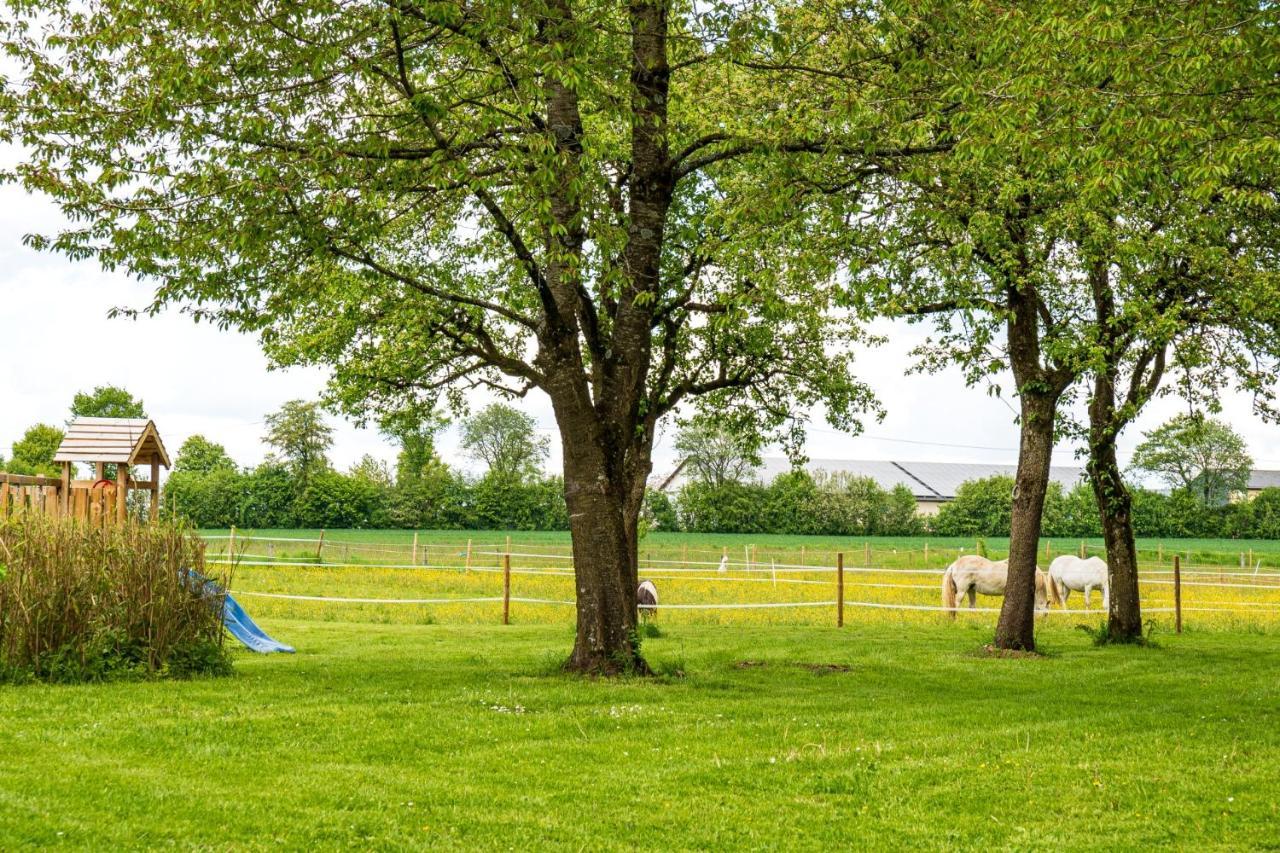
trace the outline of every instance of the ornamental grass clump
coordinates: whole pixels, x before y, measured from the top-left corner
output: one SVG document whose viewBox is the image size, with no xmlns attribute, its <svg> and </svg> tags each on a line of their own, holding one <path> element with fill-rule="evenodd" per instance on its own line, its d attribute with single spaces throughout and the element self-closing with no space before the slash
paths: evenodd
<svg viewBox="0 0 1280 853">
<path fill-rule="evenodd" d="M 0 682 L 44 681 L 66 683 L 125 678 L 187 677 L 198 674 L 229 674 L 231 661 L 223 643 L 221 594 L 192 579 L 192 572 L 204 575 L 203 544 L 184 527 L 168 523 L 151 525 L 131 523 L 96 528 L 77 521 L 21 512 L 0 522 Z M 225 588 L 227 577 L 212 576 L 219 589 Z"/>
</svg>

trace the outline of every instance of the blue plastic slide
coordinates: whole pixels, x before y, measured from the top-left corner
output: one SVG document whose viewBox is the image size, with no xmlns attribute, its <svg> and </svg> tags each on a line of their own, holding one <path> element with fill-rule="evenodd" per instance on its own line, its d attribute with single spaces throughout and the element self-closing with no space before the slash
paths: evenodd
<svg viewBox="0 0 1280 853">
<path fill-rule="evenodd" d="M 224 625 L 230 633 L 250 650 L 261 653 L 271 653 L 275 652 L 294 653 L 296 649 L 275 640 L 265 633 L 249 616 L 242 606 L 227 592 L 224 597 L 223 614 Z"/>
<path fill-rule="evenodd" d="M 221 594 L 223 598 L 222 616 L 224 625 L 230 634 L 252 651 L 265 654 L 274 652 L 295 653 L 294 648 L 274 640 L 259 627 L 233 597 L 212 581 L 194 572 L 188 570 L 188 576 L 197 582 L 203 584 L 208 594 Z"/>
</svg>

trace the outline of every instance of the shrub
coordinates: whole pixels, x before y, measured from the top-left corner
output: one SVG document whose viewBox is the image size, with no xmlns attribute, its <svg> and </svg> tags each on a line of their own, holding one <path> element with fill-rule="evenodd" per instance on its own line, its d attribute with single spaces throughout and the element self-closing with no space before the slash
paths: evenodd
<svg viewBox="0 0 1280 853">
<path fill-rule="evenodd" d="M 55 682 L 99 681 L 113 678 L 186 677 L 197 674 L 226 674 L 230 661 L 223 645 L 221 603 L 188 579 L 188 570 L 203 573 L 203 544 L 183 528 L 169 523 L 150 525 L 131 523 L 95 529 L 79 522 L 22 512 L 0 521 L 0 563 L 7 568 L 0 580 L 0 681 L 41 680 Z M 226 577 L 217 577 L 216 582 L 225 587 Z"/>
<path fill-rule="evenodd" d="M 1010 531 L 1012 508 L 1013 478 L 1008 476 L 996 476 L 965 482 L 957 490 L 955 499 L 943 505 L 933 520 L 933 532 L 941 535 L 952 536 L 1008 536 Z"/>
</svg>

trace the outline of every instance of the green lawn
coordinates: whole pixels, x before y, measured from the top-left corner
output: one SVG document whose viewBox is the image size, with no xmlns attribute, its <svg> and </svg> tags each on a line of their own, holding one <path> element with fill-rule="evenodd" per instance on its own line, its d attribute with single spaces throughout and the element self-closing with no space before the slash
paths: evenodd
<svg viewBox="0 0 1280 853">
<path fill-rule="evenodd" d="M 1066 628 L 1044 628 L 1045 659 L 989 659 L 976 654 L 990 627 L 883 623 L 837 628 L 674 626 L 645 649 L 667 676 L 653 681 L 587 682 L 557 674 L 556 663 L 571 643 L 569 626 L 383 625 L 266 620 L 267 630 L 301 649 L 296 657 L 237 654 L 237 675 L 229 680 L 0 689 L 0 849 L 58 844 L 94 848 L 172 845 L 218 848 L 319 847 L 601 848 L 746 847 L 847 848 L 956 847 L 1137 849 L 1155 844 L 1227 849 L 1276 847 L 1280 839 L 1280 658 L 1273 635 L 1209 632 L 1160 637 L 1158 649 L 1094 649 L 1082 633 Z"/>
</svg>

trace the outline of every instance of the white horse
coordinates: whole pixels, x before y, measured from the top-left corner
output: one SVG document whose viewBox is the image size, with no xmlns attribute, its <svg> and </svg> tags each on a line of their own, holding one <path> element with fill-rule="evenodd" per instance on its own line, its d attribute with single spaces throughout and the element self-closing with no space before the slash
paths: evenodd
<svg viewBox="0 0 1280 853">
<path fill-rule="evenodd" d="M 656 617 L 658 601 L 658 592 L 655 584 L 649 580 L 642 580 L 638 586 L 637 591 L 637 603 L 640 618 L 645 621 Z"/>
<path fill-rule="evenodd" d="M 723 574 L 727 573 L 729 562 L 729 558 L 727 553 L 722 555 L 722 558 L 718 566 L 718 573 Z"/>
<path fill-rule="evenodd" d="M 942 584 L 942 597 L 943 607 L 947 608 L 953 620 L 958 606 L 958 599 L 967 595 L 969 608 L 974 609 L 976 605 L 976 593 L 1003 597 L 1007 585 L 1008 571 L 1008 560 L 994 561 L 975 555 L 963 555 L 950 565 L 943 575 Z M 1047 575 L 1037 567 L 1035 574 L 1035 607 L 1038 612 L 1047 612 L 1049 604 L 1049 586 Z"/>
<path fill-rule="evenodd" d="M 1103 598 L 1103 610 L 1109 610 L 1109 581 L 1107 564 L 1100 557 L 1091 557 L 1083 560 L 1073 555 L 1062 555 L 1052 561 L 1049 572 L 1056 599 L 1066 607 L 1070 591 L 1083 591 L 1085 608 L 1089 607 L 1091 591 L 1095 589 L 1101 590 Z"/>
</svg>

